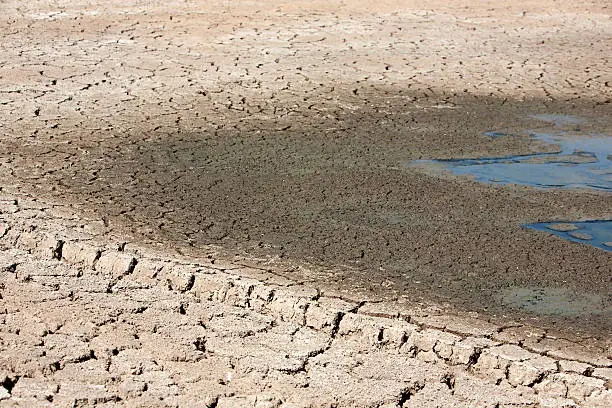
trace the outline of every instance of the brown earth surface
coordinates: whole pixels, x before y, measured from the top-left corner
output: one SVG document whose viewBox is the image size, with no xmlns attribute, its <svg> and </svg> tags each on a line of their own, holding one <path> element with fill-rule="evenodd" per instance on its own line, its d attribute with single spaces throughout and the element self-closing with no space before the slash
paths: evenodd
<svg viewBox="0 0 612 408">
<path fill-rule="evenodd" d="M 528 131 L 575 130 L 576 125 L 561 126 L 533 118 L 537 114 L 562 114 L 584 118 L 580 131 L 612 135 L 612 8 L 603 0 L 574 5 L 549 1 L 428 3 L 391 1 L 313 2 L 308 1 L 142 2 L 3 2 L 0 20 L 0 182 L 14 197 L 35 197 L 47 216 L 76 221 L 126 248 L 145 246 L 172 257 L 247 265 L 345 300 L 393 305 L 397 308 L 436 310 L 435 316 L 474 316 L 498 327 L 536 327 L 548 336 L 590 348 L 589 354 L 609 359 L 612 309 L 610 252 L 521 228 L 524 223 L 559 220 L 612 219 L 612 194 L 588 190 L 549 190 L 515 186 L 495 186 L 408 166 L 412 160 L 524 154 L 547 149 L 528 138 Z M 563 294 L 561 313 L 509 308 L 505 292 L 524 289 Z M 519 136 L 492 140 L 482 133 L 493 129 Z M 406 397 L 411 386 L 399 387 L 397 402 Z M 608 363 L 581 362 L 603 370 Z M 8 244 L 6 259 L 28 255 L 12 253 Z M 360 405 L 342 399 L 340 405 Z"/>
</svg>

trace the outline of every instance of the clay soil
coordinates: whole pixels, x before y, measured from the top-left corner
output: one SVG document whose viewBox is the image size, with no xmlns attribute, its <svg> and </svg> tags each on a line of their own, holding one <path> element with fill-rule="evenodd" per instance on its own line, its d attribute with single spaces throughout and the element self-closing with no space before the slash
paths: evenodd
<svg viewBox="0 0 612 408">
<path fill-rule="evenodd" d="M 0 114 L 3 181 L 49 202 L 70 203 L 79 214 L 99 221 L 129 242 L 142 242 L 191 256 L 250 259 L 256 265 L 272 265 L 294 279 L 374 299 L 434 303 L 450 312 L 477 312 L 499 322 L 508 319 L 528 320 L 576 336 L 608 337 L 612 328 L 610 288 L 611 253 L 520 227 L 529 222 L 612 218 L 610 192 L 485 185 L 468 179 L 411 168 L 410 161 L 421 159 L 504 156 L 542 150 L 527 137 L 530 130 L 571 130 L 531 118 L 535 114 L 564 114 L 584 118 L 580 131 L 612 135 L 612 22 L 608 2 L 596 1 L 577 7 L 550 1 L 428 3 L 395 1 L 314 2 L 230 1 L 216 3 L 151 2 L 57 3 L 3 2 L 0 54 Z M 576 299 L 593 298 L 598 302 L 576 313 L 547 315 L 509 308 L 503 298 L 504 289 L 515 288 L 562 288 Z M 492 140 L 482 134 L 493 129 L 519 136 Z"/>
</svg>

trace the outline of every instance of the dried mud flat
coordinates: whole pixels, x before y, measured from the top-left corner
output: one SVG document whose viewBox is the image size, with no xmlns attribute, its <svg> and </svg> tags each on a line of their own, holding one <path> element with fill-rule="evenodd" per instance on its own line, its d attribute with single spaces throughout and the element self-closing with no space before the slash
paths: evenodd
<svg viewBox="0 0 612 408">
<path fill-rule="evenodd" d="M 204 2 L 3 2 L 0 20 L 0 111 L 1 157 L 0 406 L 403 406 L 610 406 L 612 402 L 610 252 L 521 228 L 524 223 L 612 218 L 612 197 L 608 191 L 539 189 L 482 184 L 470 179 L 410 167 L 412 160 L 526 155 L 543 148 L 524 134 L 535 130 L 612 135 L 611 11 L 606 2 L 590 2 L 579 7 L 548 2 L 462 2 L 458 4 L 387 1 L 319 2 L 226 1 L 215 5 Z M 541 118 L 564 114 L 581 120 L 558 124 Z M 492 139 L 483 135 L 491 130 L 520 136 Z M 528 300 L 523 308 L 517 294 Z"/>
</svg>

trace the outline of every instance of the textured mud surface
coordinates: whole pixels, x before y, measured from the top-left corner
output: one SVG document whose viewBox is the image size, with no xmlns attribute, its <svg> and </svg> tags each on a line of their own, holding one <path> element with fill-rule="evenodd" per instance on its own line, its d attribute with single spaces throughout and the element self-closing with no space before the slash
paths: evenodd
<svg viewBox="0 0 612 408">
<path fill-rule="evenodd" d="M 353 294 L 324 292 L 258 268 L 208 259 L 198 264 L 133 245 L 108 246 L 112 240 L 101 227 L 82 228 L 83 218 L 71 215 L 67 207 L 46 205 L 33 198 L 4 194 L 0 198 L 2 234 L 0 238 L 0 275 L 3 312 L 0 316 L 0 406 L 35 407 L 53 406 L 204 407 L 541 407 L 609 407 L 612 400 L 612 361 L 607 350 L 590 341 L 571 341 L 538 327 L 507 321 L 503 327 L 469 315 L 449 316 L 434 307 L 412 307 L 393 302 L 384 303 L 361 300 Z"/>
<path fill-rule="evenodd" d="M 212 260 L 239 261 L 321 290 L 346 294 L 357 300 L 435 305 L 445 313 L 476 313 L 497 324 L 529 322 L 578 343 L 599 346 L 595 354 L 608 357 L 612 323 L 611 252 L 520 227 L 527 223 L 611 219 L 612 197 L 609 191 L 581 189 L 545 190 L 513 185 L 493 186 L 469 178 L 410 167 L 414 160 L 514 156 L 557 150 L 530 138 L 525 132 L 564 131 L 612 135 L 610 60 L 612 35 L 609 4 L 596 1 L 576 6 L 529 0 L 506 5 L 468 1 L 455 5 L 433 2 L 428 10 L 416 2 L 289 2 L 261 1 L 214 4 L 195 2 L 3 2 L 0 18 L 0 179 L 4 190 L 38 199 L 45 211 L 56 215 L 55 205 L 74 215 L 85 229 L 95 226 L 118 242 L 147 245 L 169 254 Z M 483 134 L 488 130 L 518 136 L 492 138 Z"/>
<path fill-rule="evenodd" d="M 529 136 L 491 140 L 482 133 L 493 129 L 520 135 L 526 129 L 578 126 L 586 133 L 612 134 L 610 119 L 609 52 L 610 22 L 606 9 L 596 5 L 584 15 L 568 10 L 551 13 L 527 3 L 512 9 L 441 9 L 436 13 L 388 3 L 371 15 L 362 3 L 353 6 L 296 4 L 276 7 L 269 1 L 222 8 L 192 4 L 141 8 L 135 4 L 112 8 L 72 5 L 60 14 L 44 14 L 45 4 L 10 8 L 6 15 L 2 88 L 3 151 L 5 179 L 51 200 L 62 200 L 96 212 L 103 221 L 135 236 L 204 255 L 209 244 L 218 245 L 226 255 L 238 254 L 287 261 L 288 268 L 305 261 L 328 269 L 323 275 L 300 277 L 368 292 L 389 299 L 404 295 L 415 300 L 422 296 L 465 309 L 504 313 L 509 309 L 497 301 L 497 293 L 508 286 L 562 288 L 602 298 L 602 307 L 569 323 L 582 329 L 610 331 L 610 253 L 520 228 L 521 224 L 543 221 L 609 218 L 612 199 L 610 193 L 575 190 L 559 192 L 516 187 L 492 187 L 461 178 L 440 177 L 409 168 L 406 163 L 423 158 L 491 157 L 542 151 Z M 580 117 L 583 123 L 567 123 L 567 118 Z M 572 56 L 560 66 L 561 55 Z"/>
<path fill-rule="evenodd" d="M 521 228 L 521 224 L 536 221 L 606 216 L 612 205 L 612 196 L 584 191 L 553 193 L 529 189 L 491 187 L 462 179 L 441 178 L 407 167 L 405 163 L 422 155 L 455 156 L 462 145 L 470 157 L 484 155 L 493 143 L 480 136 L 503 112 L 519 122 L 526 113 L 538 109 L 531 102 L 498 108 L 499 100 L 473 101 L 453 98 L 453 109 L 405 115 L 410 103 L 394 106 L 382 95 L 375 94 L 374 106 L 386 106 L 387 113 L 359 105 L 358 113 L 345 114 L 339 109 L 334 115 L 341 129 L 328 130 L 336 124 L 318 117 L 296 119 L 284 131 L 267 130 L 277 122 L 254 121 L 239 130 L 187 132 L 163 135 L 156 140 L 128 142 L 115 139 L 88 150 L 87 155 L 74 154 L 69 165 L 44 177 L 67 199 L 93 207 L 111 223 L 118 222 L 128 228 L 139 227 L 138 234 L 176 246 L 192 245 L 192 253 L 198 253 L 210 244 L 221 245 L 225 254 L 241 253 L 287 261 L 289 265 L 301 260 L 328 267 L 332 270 L 315 278 L 328 284 L 353 285 L 387 299 L 402 295 L 448 301 L 465 308 L 503 313 L 507 307 L 496 302 L 497 292 L 509 286 L 539 286 L 568 288 L 585 296 L 598 295 L 603 305 L 578 317 L 582 327 L 610 330 L 610 254 Z M 528 137 L 505 149 L 526 152 L 531 148 Z"/>
</svg>

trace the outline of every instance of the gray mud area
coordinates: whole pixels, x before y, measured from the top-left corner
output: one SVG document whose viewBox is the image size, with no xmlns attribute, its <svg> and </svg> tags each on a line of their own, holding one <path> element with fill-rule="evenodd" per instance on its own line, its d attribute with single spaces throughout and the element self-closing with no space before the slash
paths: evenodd
<svg viewBox="0 0 612 408">
<path fill-rule="evenodd" d="M 95 145 L 72 143 L 61 146 L 65 155 L 77 160 L 45 175 L 56 190 L 49 192 L 93 210 L 108 223 L 138 236 L 200 256 L 210 253 L 210 245 L 219 246 L 224 257 L 245 256 L 284 265 L 287 274 L 329 288 L 357 291 L 379 299 L 409 298 L 411 302 L 432 301 L 447 305 L 450 310 L 478 311 L 502 320 L 509 316 L 541 319 L 542 323 L 603 336 L 612 329 L 610 283 L 612 263 L 609 252 L 522 228 L 521 224 L 545 221 L 607 217 L 612 206 L 612 196 L 606 192 L 576 189 L 542 190 L 512 185 L 496 186 L 479 183 L 469 178 L 435 174 L 405 166 L 409 161 L 428 158 L 487 157 L 512 154 L 528 154 L 542 148 L 527 136 L 493 139 L 482 134 L 492 128 L 519 135 L 522 129 L 545 128 L 548 124 L 529 116 L 543 112 L 562 112 L 589 119 L 579 126 L 592 132 L 611 133 L 608 105 L 545 103 L 536 100 L 519 102 L 487 98 L 411 94 L 400 90 L 374 89 L 368 94 L 335 89 L 330 102 L 317 97 L 297 104 L 285 119 L 258 119 L 229 121 L 230 125 L 211 122 L 210 127 L 191 132 L 132 134 L 119 135 Z M 520 303 L 504 301 L 502 294 L 533 287 L 567 291 L 585 299 L 598 299 L 596 308 L 588 302 L 567 314 L 558 306 L 523 307 Z M 32 145 L 31 157 L 57 157 L 58 152 L 38 152 Z M 304 277 L 298 265 L 307 265 L 318 272 Z"/>
<path fill-rule="evenodd" d="M 500 298 L 503 303 L 510 307 L 525 310 L 536 314 L 540 314 L 560 316 L 580 316 L 586 314 L 605 313 L 605 308 L 603 299 L 599 296 L 595 295 L 586 295 L 582 293 L 574 293 L 570 291 L 562 289 L 540 288 L 533 288 L 511 287 L 502 291 Z"/>
</svg>

